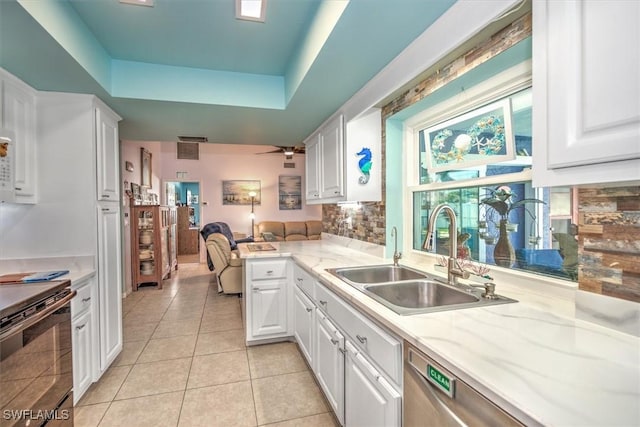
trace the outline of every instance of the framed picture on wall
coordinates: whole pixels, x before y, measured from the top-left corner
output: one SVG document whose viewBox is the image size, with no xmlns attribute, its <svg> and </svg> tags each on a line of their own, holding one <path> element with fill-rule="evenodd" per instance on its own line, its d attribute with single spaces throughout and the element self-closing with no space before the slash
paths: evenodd
<svg viewBox="0 0 640 427">
<path fill-rule="evenodd" d="M 279 183 L 278 187 L 279 193 L 279 210 L 297 210 L 302 209 L 301 184 L 301 176 L 280 175 L 279 178 Z"/>
<path fill-rule="evenodd" d="M 152 153 L 144 148 L 141 148 L 141 186 L 147 188 L 152 188 Z"/>
<path fill-rule="evenodd" d="M 256 205 L 261 205 L 261 182 L 258 180 L 225 180 L 222 182 L 223 198 L 223 205 L 252 205 L 252 199 L 249 193 L 255 193 L 253 204 Z"/>
</svg>

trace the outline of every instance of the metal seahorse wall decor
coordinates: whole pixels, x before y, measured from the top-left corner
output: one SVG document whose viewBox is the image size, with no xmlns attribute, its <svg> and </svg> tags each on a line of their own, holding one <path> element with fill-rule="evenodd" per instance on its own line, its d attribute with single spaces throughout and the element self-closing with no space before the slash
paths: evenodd
<svg viewBox="0 0 640 427">
<path fill-rule="evenodd" d="M 358 166 L 362 175 L 358 180 L 359 184 L 363 185 L 368 183 L 370 178 L 370 172 L 372 165 L 372 154 L 370 149 L 363 147 L 355 156 L 364 156 L 358 161 Z"/>
</svg>

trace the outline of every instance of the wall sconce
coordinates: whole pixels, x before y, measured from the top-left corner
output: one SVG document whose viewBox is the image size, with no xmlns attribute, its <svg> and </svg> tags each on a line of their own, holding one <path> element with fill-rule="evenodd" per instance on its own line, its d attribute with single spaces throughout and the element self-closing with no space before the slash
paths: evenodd
<svg viewBox="0 0 640 427">
<path fill-rule="evenodd" d="M 253 191 L 252 191 L 247 194 L 250 196 L 251 200 L 251 211 L 250 215 L 251 223 L 251 227 L 250 236 L 253 236 L 254 230 L 255 215 L 254 210 L 254 204 L 257 193 Z"/>
</svg>

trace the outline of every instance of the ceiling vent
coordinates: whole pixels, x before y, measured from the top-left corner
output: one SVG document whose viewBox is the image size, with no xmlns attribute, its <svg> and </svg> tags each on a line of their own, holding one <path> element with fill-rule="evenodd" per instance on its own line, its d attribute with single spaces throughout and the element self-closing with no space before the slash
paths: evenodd
<svg viewBox="0 0 640 427">
<path fill-rule="evenodd" d="M 199 144 L 194 142 L 177 142 L 177 159 L 199 160 Z"/>
<path fill-rule="evenodd" d="M 180 142 L 191 142 L 204 143 L 208 142 L 208 138 L 207 137 L 195 136 L 178 136 L 179 143 Z"/>
</svg>

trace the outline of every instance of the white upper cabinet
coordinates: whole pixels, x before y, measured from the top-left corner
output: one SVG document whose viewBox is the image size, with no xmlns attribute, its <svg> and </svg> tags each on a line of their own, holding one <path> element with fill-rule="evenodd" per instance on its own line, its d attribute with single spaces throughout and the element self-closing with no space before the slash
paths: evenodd
<svg viewBox="0 0 640 427">
<path fill-rule="evenodd" d="M 307 140 L 306 145 L 305 163 L 306 177 L 306 196 L 307 202 L 321 198 L 320 197 L 320 179 L 319 175 L 320 169 L 320 139 L 319 132 Z"/>
<path fill-rule="evenodd" d="M 534 151 L 533 182 L 535 186 L 544 186 L 614 182 L 640 179 L 640 26 L 640 2 L 624 0 L 602 1 L 533 1 L 533 82 L 534 98 L 533 119 L 536 147 Z"/>
<path fill-rule="evenodd" d="M 306 149 L 306 200 L 307 204 L 320 203 L 333 203 L 341 201 L 381 201 L 381 114 L 379 109 L 373 109 L 344 125 L 344 115 L 339 114 L 330 119 L 315 133 L 305 141 Z"/>
<path fill-rule="evenodd" d="M 97 200 L 103 200 L 118 201 L 119 193 L 119 151 L 118 128 L 118 119 L 109 114 L 105 109 L 95 108 L 96 126 L 97 168 Z"/>
<path fill-rule="evenodd" d="M 12 75 L 0 69 L 1 103 L 1 126 L 13 132 L 15 152 L 14 161 L 15 191 L 15 203 L 36 203 L 37 199 L 36 186 L 37 175 L 36 160 L 36 91 Z"/>
<path fill-rule="evenodd" d="M 338 115 L 323 127 L 320 134 L 321 139 L 320 152 L 320 178 L 320 197 L 324 199 L 344 196 L 343 175 L 344 125 L 343 115 Z"/>
</svg>

